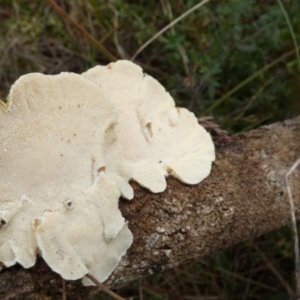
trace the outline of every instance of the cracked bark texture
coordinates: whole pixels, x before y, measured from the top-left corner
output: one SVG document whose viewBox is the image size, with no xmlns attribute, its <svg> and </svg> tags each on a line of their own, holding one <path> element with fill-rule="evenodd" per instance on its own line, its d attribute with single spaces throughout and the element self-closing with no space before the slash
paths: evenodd
<svg viewBox="0 0 300 300">
<path fill-rule="evenodd" d="M 136 278 L 160 272 L 165 269 L 175 267 L 192 259 L 210 255 L 217 251 L 252 237 L 257 236 L 287 224 L 290 218 L 284 176 L 291 166 L 300 156 L 300 116 L 295 119 L 263 127 L 246 133 L 233 136 L 228 145 L 216 144 L 217 156 L 209 177 L 196 186 L 187 186 L 174 179 L 168 179 L 168 188 L 164 193 L 152 194 L 134 183 L 135 199 L 131 201 L 121 199 L 120 204 L 121 211 L 128 221 L 134 236 L 134 243 L 106 283 L 110 288 L 123 285 Z M 0 299 L 62 299 L 62 279 L 56 274 L 39 258 L 36 265 L 27 271 L 18 265 L 4 270 L 0 274 Z M 87 299 L 95 293 L 95 287 L 83 287 L 79 281 L 69 281 L 66 283 L 68 299 Z M 300 172 L 299 167 L 289 178 L 297 211 L 300 207 Z"/>
</svg>

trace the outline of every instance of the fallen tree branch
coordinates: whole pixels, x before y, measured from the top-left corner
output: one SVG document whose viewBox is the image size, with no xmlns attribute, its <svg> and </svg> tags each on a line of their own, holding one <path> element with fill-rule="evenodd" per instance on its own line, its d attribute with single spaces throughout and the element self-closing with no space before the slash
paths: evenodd
<svg viewBox="0 0 300 300">
<path fill-rule="evenodd" d="M 192 259 L 210 255 L 217 251 L 252 237 L 257 236 L 287 224 L 290 220 L 289 207 L 285 185 L 285 175 L 292 165 L 300 157 L 300 117 L 291 120 L 267 126 L 244 134 L 233 136 L 230 145 L 216 145 L 217 157 L 210 176 L 203 182 L 195 186 L 187 186 L 173 179 L 168 179 L 168 189 L 162 194 L 151 194 L 134 183 L 135 199 L 131 201 L 121 200 L 120 207 L 134 235 L 134 242 L 114 273 L 105 284 L 111 287 L 122 285 L 136 278 L 160 272 L 167 268 L 171 268 L 184 263 Z M 33 268 L 26 270 L 18 265 L 0 272 L 0 299 L 44 299 L 48 297 L 61 300 L 63 288 L 63 280 L 39 258 L 37 263 Z M 79 281 L 67 281 L 66 286 L 68 299 L 87 299 L 97 290 L 93 287 L 83 287 Z M 292 190 L 297 213 L 300 207 L 300 172 L 299 167 L 289 178 L 289 183 Z"/>
</svg>

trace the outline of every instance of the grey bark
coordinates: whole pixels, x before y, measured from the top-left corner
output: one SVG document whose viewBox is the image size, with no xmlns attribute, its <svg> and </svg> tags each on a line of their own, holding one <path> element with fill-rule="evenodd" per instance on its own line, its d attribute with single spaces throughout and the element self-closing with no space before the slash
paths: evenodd
<svg viewBox="0 0 300 300">
<path fill-rule="evenodd" d="M 159 272 L 177 266 L 195 258 L 206 256 L 244 240 L 257 236 L 287 224 L 290 218 L 284 176 L 292 165 L 300 156 L 300 116 L 295 119 L 263 127 L 246 133 L 233 136 L 229 144 L 216 143 L 217 157 L 210 176 L 198 185 L 188 186 L 173 179 L 168 179 L 168 189 L 162 194 L 152 194 L 133 183 L 136 198 L 132 201 L 120 200 L 120 209 L 127 220 L 134 236 L 134 242 L 116 270 L 105 283 L 111 287 L 123 285 L 136 278 Z M 62 279 L 48 268 L 41 258 L 33 268 L 26 270 L 18 266 L 6 269 L 0 273 L 0 299 L 62 299 Z M 88 299 L 95 291 L 94 287 L 84 288 L 79 281 L 68 281 L 67 286 L 68 299 Z M 298 168 L 290 178 L 290 182 L 297 210 L 300 208 L 300 172 Z"/>
</svg>

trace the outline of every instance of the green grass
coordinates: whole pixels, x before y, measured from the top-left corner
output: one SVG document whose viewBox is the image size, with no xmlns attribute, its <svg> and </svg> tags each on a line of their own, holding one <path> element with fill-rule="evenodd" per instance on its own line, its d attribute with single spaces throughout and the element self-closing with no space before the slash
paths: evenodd
<svg viewBox="0 0 300 300">
<path fill-rule="evenodd" d="M 207 4 L 197 9 L 159 36 L 137 56 L 135 62 L 140 64 L 146 72 L 158 79 L 170 92 L 179 106 L 189 107 L 197 116 L 211 115 L 230 133 L 242 132 L 259 126 L 293 117 L 300 114 L 299 58 L 296 50 L 300 37 L 300 2 L 295 0 L 275 1 L 212 0 Z M 118 292 L 125 297 L 139 300 L 142 294 L 144 300 L 171 299 L 177 300 L 212 299 L 288 299 L 288 291 L 293 285 L 293 253 L 292 240 L 287 227 L 277 231 L 236 246 L 213 257 L 193 262 L 186 266 L 135 282 Z M 109 60 L 97 45 L 67 22 L 45 1 L 18 0 L 0 2 L 0 97 L 5 98 L 11 85 L 19 76 L 31 72 L 54 74 L 64 71 L 81 72 L 97 64 L 107 64 Z M 68 16 L 83 28 L 115 57 L 130 59 L 142 45 L 168 24 L 200 2 L 196 0 L 179 1 L 163 0 L 159 1 L 89 0 L 57 0 Z M 109 299 L 106 295 L 96 299 Z"/>
</svg>

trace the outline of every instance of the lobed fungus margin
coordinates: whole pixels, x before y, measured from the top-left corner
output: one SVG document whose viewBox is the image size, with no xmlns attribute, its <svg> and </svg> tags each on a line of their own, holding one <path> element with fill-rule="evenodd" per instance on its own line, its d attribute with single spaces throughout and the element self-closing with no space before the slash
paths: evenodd
<svg viewBox="0 0 300 300">
<path fill-rule="evenodd" d="M 133 190 L 129 183 L 130 178 L 156 194 L 166 189 L 166 177 L 170 175 L 187 184 L 197 184 L 209 175 L 215 156 L 214 145 L 208 132 L 199 125 L 195 116 L 184 108 L 176 108 L 174 100 L 154 78 L 144 73 L 140 67 L 128 61 L 119 61 L 105 66 L 97 66 L 80 75 L 72 73 L 62 73 L 58 75 L 45 75 L 34 73 L 23 76 L 12 86 L 7 103 L 0 102 L 0 261 L 6 267 L 19 263 L 26 268 L 33 266 L 38 252 L 50 267 L 65 279 L 72 280 L 82 278 L 85 285 L 94 284 L 85 275 L 90 273 L 101 282 L 107 279 L 132 243 L 133 237 L 118 207 L 119 196 L 129 199 L 133 198 Z"/>
</svg>

